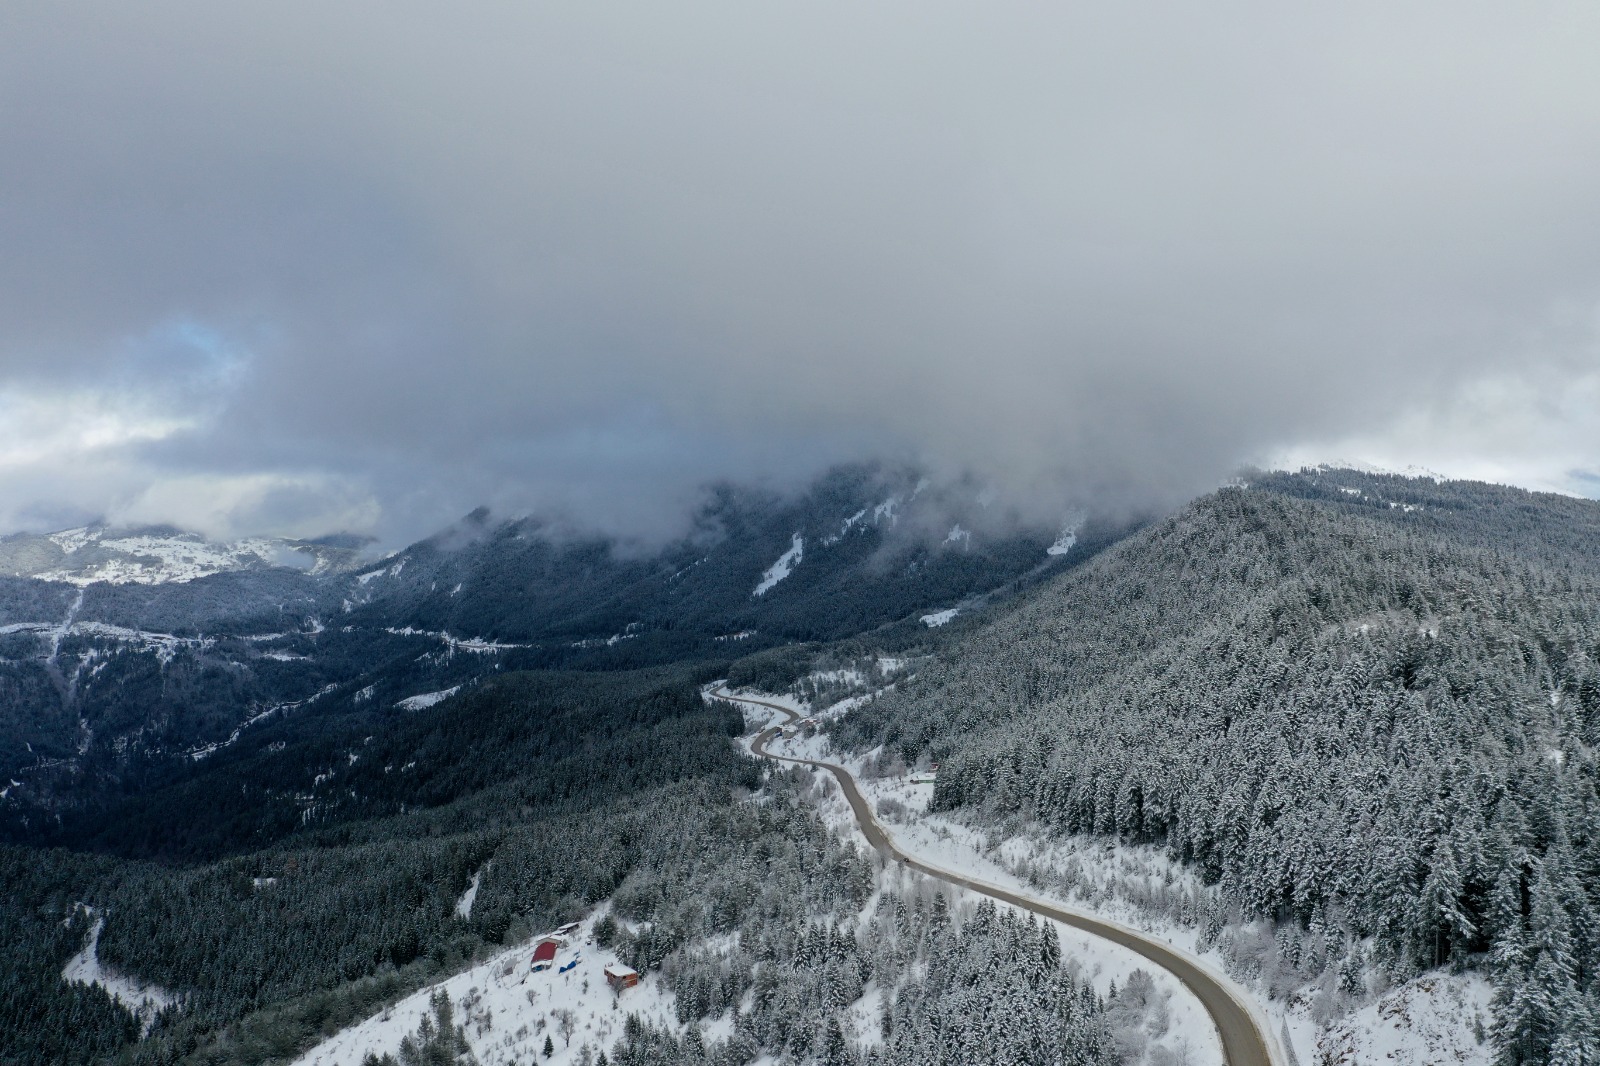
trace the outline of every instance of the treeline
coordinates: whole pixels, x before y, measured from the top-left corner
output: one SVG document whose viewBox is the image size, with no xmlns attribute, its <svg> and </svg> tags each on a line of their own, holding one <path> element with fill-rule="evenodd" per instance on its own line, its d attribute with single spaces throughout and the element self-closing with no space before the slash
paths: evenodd
<svg viewBox="0 0 1600 1066">
<path fill-rule="evenodd" d="M 908 760 L 927 753 L 942 762 L 933 805 L 1001 820 L 1024 817 L 1060 831 L 1164 843 L 1249 913 L 1376 938 L 1376 963 L 1398 979 L 1447 962 L 1487 967 L 1498 988 L 1498 1047 L 1505 1064 L 1556 1061 L 1569 1049 L 1600 1046 L 1600 819 L 1593 748 L 1600 740 L 1600 588 L 1593 547 L 1569 550 L 1568 511 L 1600 527 L 1600 506 L 1515 493 L 1471 491 L 1374 478 L 1344 485 L 1321 473 L 1288 480 L 1298 493 L 1227 490 L 1202 500 L 1050 588 L 855 715 L 845 729 L 848 744 L 893 743 Z"/>
</svg>

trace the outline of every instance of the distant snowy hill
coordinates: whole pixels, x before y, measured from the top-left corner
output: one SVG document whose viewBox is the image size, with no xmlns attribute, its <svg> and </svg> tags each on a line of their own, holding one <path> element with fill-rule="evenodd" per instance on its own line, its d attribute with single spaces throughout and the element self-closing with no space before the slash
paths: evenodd
<svg viewBox="0 0 1600 1066">
<path fill-rule="evenodd" d="M 725 485 L 711 490 L 686 537 L 647 547 L 567 534 L 528 517 L 499 519 L 479 510 L 434 536 L 377 560 L 354 537 L 299 541 L 259 538 L 219 544 L 172 528 L 117 529 L 104 526 L 0 538 L 0 786 L 0 835 L 31 837 L 43 816 L 57 819 L 152 772 L 185 774 L 295 717 L 416 712 L 503 670 L 614 669 L 731 658 L 768 648 L 897 627 L 915 640 L 929 611 L 970 618 L 986 603 L 1082 563 L 1118 534 L 1087 526 L 1074 547 L 1004 519 L 970 486 L 939 486 L 913 473 L 843 467 L 792 497 Z"/>
<path fill-rule="evenodd" d="M 283 566 L 318 574 L 340 571 L 356 565 L 361 539 L 335 537 L 322 540 L 294 540 L 261 537 L 216 543 L 199 535 L 167 527 L 114 528 L 99 524 L 46 534 L 15 534 L 0 538 L 0 574 L 85 586 L 99 581 L 112 584 L 159 584 L 191 581 L 218 573 Z"/>
</svg>

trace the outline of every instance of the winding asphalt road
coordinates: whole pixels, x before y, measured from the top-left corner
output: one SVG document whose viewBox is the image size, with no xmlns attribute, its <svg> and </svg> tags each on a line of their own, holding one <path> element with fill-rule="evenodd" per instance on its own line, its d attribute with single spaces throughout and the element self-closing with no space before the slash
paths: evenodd
<svg viewBox="0 0 1600 1066">
<path fill-rule="evenodd" d="M 765 758 L 827 769 L 837 778 L 867 841 L 881 853 L 930 876 L 1088 932 L 1132 950 L 1174 975 L 1195 994 L 1209 1013 L 1219 1033 L 1227 1066 L 1277 1066 L 1267 1034 L 1249 1008 L 1223 980 L 1168 946 L 1128 928 L 1065 909 L 1012 890 L 930 864 L 901 850 L 879 823 L 850 771 L 834 763 L 776 755 L 767 750 L 767 746 L 782 729 L 776 726 L 763 731 L 752 743 L 752 752 Z M 776 710 L 793 722 L 800 717 L 794 711 L 773 703 L 732 694 L 724 688 L 711 693 L 714 697 Z"/>
</svg>

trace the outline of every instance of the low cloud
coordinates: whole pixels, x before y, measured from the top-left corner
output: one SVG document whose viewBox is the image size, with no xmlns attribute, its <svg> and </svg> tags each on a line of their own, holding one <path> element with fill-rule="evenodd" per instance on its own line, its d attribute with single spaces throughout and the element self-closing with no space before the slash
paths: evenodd
<svg viewBox="0 0 1600 1066">
<path fill-rule="evenodd" d="M 203 523 L 214 530 L 304 532 L 325 521 L 404 540 L 486 502 L 500 510 L 553 510 L 629 533 L 669 528 L 707 478 L 756 478 L 783 487 L 839 459 L 885 457 L 978 476 L 1056 516 L 1071 505 L 1164 505 L 1263 455 L 1354 447 L 1405 461 L 1579 488 L 1600 464 L 1600 434 L 1584 401 L 1600 368 L 1593 332 L 1600 299 L 1600 68 L 1591 60 L 1600 14 L 1585 4 L 1526 12 L 1441 4 L 1301 10 L 1275 5 L 1145 5 L 1090 11 L 1003 5 L 813 5 L 787 12 L 726 3 L 620 12 L 588 5 L 273 4 L 58 8 L 0 13 L 0 247 L 0 481 L 8 526 L 88 513 Z"/>
</svg>

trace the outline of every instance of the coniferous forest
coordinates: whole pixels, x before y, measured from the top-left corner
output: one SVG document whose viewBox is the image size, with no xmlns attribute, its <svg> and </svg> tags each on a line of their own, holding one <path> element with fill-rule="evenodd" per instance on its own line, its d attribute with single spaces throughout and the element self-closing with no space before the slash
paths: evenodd
<svg viewBox="0 0 1600 1066">
<path fill-rule="evenodd" d="M 1488 973 L 1496 991 L 1491 1044 L 1503 1064 L 1582 1063 L 1600 1042 L 1600 811 L 1593 751 L 1600 740 L 1600 507 L 1490 487 L 1314 470 L 1224 489 L 1008 588 L 947 627 L 892 625 L 833 641 L 783 643 L 635 669 L 517 669 L 515 657 L 422 663 L 391 653 L 381 700 L 347 687 L 323 706 L 272 718 L 211 754 L 100 779 L 57 818 L 16 822 L 0 856 L 0 1059 L 8 1063 L 257 1064 L 286 1061 L 335 1031 L 535 933 L 606 907 L 598 938 L 673 995 L 676 1027 L 631 1020 L 606 1053 L 609 1063 L 743 1064 L 767 1054 L 799 1063 L 1131 1063 L 1150 998 L 1147 978 L 1098 994 L 1049 928 L 989 906 L 957 905 L 931 882 L 885 883 L 877 861 L 819 819 L 820 785 L 802 770 L 776 771 L 740 751 L 741 714 L 700 694 L 714 678 L 769 692 L 792 688 L 823 704 L 851 690 L 847 666 L 887 652 L 915 668 L 869 675 L 880 691 L 829 726 L 839 747 L 939 767 L 934 810 L 1003 832 L 1017 827 L 1159 847 L 1211 885 L 1234 914 L 1273 922 L 1284 966 L 1352 989 L 1441 969 Z M 61 971 L 97 928 L 101 964 L 172 992 L 175 1005 L 142 1020 Z M 400 1052 L 426 1062 L 455 1040 L 448 1003 Z M 391 697 L 461 676 L 439 699 L 406 710 Z M 176 655 L 165 665 L 189 702 L 207 683 Z M 477 900 L 464 919 L 456 903 L 474 880 Z M 1214 934 L 1218 911 L 1183 916 Z"/>
<path fill-rule="evenodd" d="M 1497 989 L 1497 1046 L 1503 1063 L 1576 1062 L 1600 1045 L 1600 811 L 1594 751 L 1600 740 L 1600 507 L 1586 501 L 1339 471 L 1268 477 L 1200 499 L 941 651 L 919 675 L 846 721 L 842 738 L 864 748 L 878 741 L 942 761 L 933 804 L 999 824 L 1026 820 L 1059 832 L 1157 843 L 1198 870 L 1247 915 L 1268 916 L 1337 941 L 1371 943 L 1373 965 L 1400 979 L 1440 965 L 1487 969 Z"/>
</svg>

